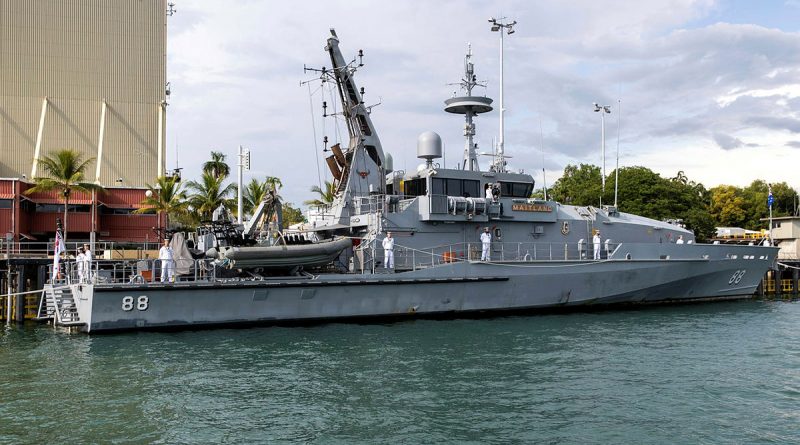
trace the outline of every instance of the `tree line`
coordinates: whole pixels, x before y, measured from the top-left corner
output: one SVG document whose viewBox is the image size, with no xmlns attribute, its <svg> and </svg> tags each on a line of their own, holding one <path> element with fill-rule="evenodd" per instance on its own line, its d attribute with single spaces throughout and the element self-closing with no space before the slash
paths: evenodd
<svg viewBox="0 0 800 445">
<path fill-rule="evenodd" d="M 739 227 L 752 230 L 766 229 L 769 224 L 761 220 L 769 216 L 768 198 L 769 184 L 759 178 L 746 187 L 721 185 L 708 189 L 703 184 L 690 180 L 681 170 L 673 178 L 665 178 L 647 168 L 637 166 L 619 168 L 618 199 L 618 210 L 660 220 L 681 220 L 688 230 L 692 230 L 701 242 L 714 236 L 716 227 Z M 604 205 L 614 203 L 614 170 L 607 177 L 604 191 L 602 187 L 602 176 L 600 167 L 588 164 L 567 165 L 561 178 L 547 191 L 548 198 L 566 204 L 584 206 L 589 205 L 598 206 L 601 198 Z M 784 182 L 771 183 L 773 196 L 773 217 L 788 216 L 797 213 L 797 191 Z M 544 198 L 544 190 L 538 189 L 533 197 Z"/>
<path fill-rule="evenodd" d="M 147 185 L 151 195 L 142 201 L 143 208 L 136 211 L 140 213 L 155 213 L 163 214 L 172 219 L 173 224 L 193 229 L 203 221 L 211 220 L 214 211 L 223 206 L 230 214 L 237 216 L 237 209 L 238 184 L 228 181 L 231 171 L 230 167 L 226 162 L 226 155 L 220 152 L 211 151 L 211 159 L 203 163 L 200 179 L 183 182 L 178 175 L 158 177 L 154 185 Z M 283 184 L 279 177 L 267 176 L 262 180 L 253 178 L 242 189 L 244 219 L 251 215 L 272 189 L 280 200 L 279 191 Z M 282 202 L 282 216 L 284 225 L 290 225 L 305 221 L 302 211 L 290 203 Z"/>
</svg>

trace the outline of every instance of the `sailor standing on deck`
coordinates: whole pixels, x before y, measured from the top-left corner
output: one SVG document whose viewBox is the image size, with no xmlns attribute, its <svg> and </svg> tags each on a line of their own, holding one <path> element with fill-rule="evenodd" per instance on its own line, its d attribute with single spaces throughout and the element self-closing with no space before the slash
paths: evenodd
<svg viewBox="0 0 800 445">
<path fill-rule="evenodd" d="M 600 258 L 600 252 L 601 240 L 600 233 L 601 232 L 597 231 L 594 236 L 593 238 L 594 260 L 599 260 Z"/>
<path fill-rule="evenodd" d="M 490 261 L 490 250 L 492 238 L 491 234 L 489 231 L 489 227 L 485 227 L 483 232 L 480 237 L 482 245 L 482 250 L 481 261 Z"/>
<path fill-rule="evenodd" d="M 394 240 L 392 237 L 392 232 L 387 232 L 386 236 L 382 242 L 382 246 L 384 250 L 384 266 L 387 270 L 394 268 L 394 253 L 393 255 Z"/>
<path fill-rule="evenodd" d="M 85 255 L 83 247 L 79 247 L 77 253 L 76 258 L 76 262 L 75 260 L 78 276 L 79 282 L 84 284 L 85 280 Z"/>
<path fill-rule="evenodd" d="M 163 245 L 159 251 L 159 259 L 161 262 L 161 274 L 160 281 L 163 282 L 167 281 L 172 282 L 174 277 L 174 257 L 172 248 L 169 245 L 169 239 L 164 239 Z"/>
<path fill-rule="evenodd" d="M 84 273 L 84 277 L 87 282 L 92 282 L 92 268 L 93 254 L 91 248 L 89 244 L 84 244 L 83 250 L 84 252 L 84 264 L 83 269 Z"/>
<path fill-rule="evenodd" d="M 682 235 L 679 235 L 678 239 L 676 240 L 676 244 L 684 244 L 684 240 Z"/>
</svg>

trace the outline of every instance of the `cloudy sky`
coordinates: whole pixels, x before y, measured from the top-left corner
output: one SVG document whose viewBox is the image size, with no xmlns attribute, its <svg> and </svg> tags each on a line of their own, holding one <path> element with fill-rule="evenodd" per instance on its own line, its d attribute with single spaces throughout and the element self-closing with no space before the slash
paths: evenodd
<svg viewBox="0 0 800 445">
<path fill-rule="evenodd" d="M 321 100 L 331 102 L 329 90 L 316 82 L 301 87 L 301 82 L 315 76 L 303 73 L 303 66 L 331 66 L 323 49 L 331 27 L 336 29 L 345 57 L 350 58 L 363 48 L 365 66 L 356 74 L 356 82 L 366 90 L 365 103 L 380 103 L 371 113 L 385 150 L 395 157 L 395 169 L 415 169 L 416 136 L 429 129 L 438 132 L 445 142 L 448 167 L 456 164 L 463 154 L 462 117 L 443 112 L 443 102 L 458 88 L 447 84 L 460 80 L 467 43 L 472 45 L 477 76 L 488 85 L 475 91 L 495 99 L 495 111 L 476 118 L 477 140 L 482 150 L 490 151 L 499 129 L 500 35 L 489 31 L 488 18 L 505 16 L 517 21 L 514 34 L 505 38 L 505 147 L 513 168 L 531 172 L 541 186 L 543 167 L 550 185 L 567 163 L 600 163 L 600 115 L 593 112 L 592 102 L 612 105 L 612 114 L 606 117 L 607 170 L 613 170 L 619 132 L 620 166 L 645 166 L 669 177 L 680 171 L 709 187 L 721 184 L 745 185 L 758 178 L 786 182 L 800 189 L 800 0 L 728 1 L 699 0 L 597 1 L 311 1 L 289 2 L 261 1 L 175 0 L 177 12 L 168 21 L 168 75 L 172 93 L 168 110 L 168 168 L 178 163 L 188 177 L 194 177 L 211 149 L 225 152 L 233 164 L 239 144 L 252 149 L 253 169 L 244 178 L 274 175 L 284 180 L 283 197 L 298 204 L 311 196 L 309 187 L 325 179 L 325 163 L 316 164 L 324 136 L 337 141 L 337 121 L 322 118 Z"/>
</svg>

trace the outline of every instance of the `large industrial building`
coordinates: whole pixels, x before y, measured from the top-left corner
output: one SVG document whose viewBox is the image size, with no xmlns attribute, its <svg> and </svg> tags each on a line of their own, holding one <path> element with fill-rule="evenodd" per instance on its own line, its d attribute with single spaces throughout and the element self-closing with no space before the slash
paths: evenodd
<svg viewBox="0 0 800 445">
<path fill-rule="evenodd" d="M 0 179 L 0 233 L 14 233 L 15 239 L 27 238 L 46 239 L 52 236 L 56 215 L 64 208 L 57 193 L 25 195 L 23 191 L 32 185 L 32 178 L 43 175 L 36 160 L 62 149 L 73 149 L 92 162 L 85 180 L 107 187 L 107 192 L 94 197 L 78 196 L 71 200 L 69 232 L 80 237 L 96 231 L 101 239 L 153 240 L 150 228 L 156 225 L 154 216 L 132 214 L 144 197 L 144 186 L 164 174 L 166 117 L 166 0 L 0 0 Z"/>
</svg>

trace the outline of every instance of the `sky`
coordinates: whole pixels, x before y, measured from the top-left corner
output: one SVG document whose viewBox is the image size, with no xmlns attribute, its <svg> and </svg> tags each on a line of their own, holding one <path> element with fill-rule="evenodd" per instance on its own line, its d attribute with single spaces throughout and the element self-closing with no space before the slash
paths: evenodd
<svg viewBox="0 0 800 445">
<path fill-rule="evenodd" d="M 168 19 L 167 72 L 171 92 L 167 120 L 167 168 L 181 167 L 185 178 L 196 178 L 211 149 L 225 153 L 234 170 L 240 144 L 252 152 L 252 169 L 244 173 L 244 179 L 278 176 L 283 181 L 282 197 L 296 204 L 314 197 L 309 188 L 331 177 L 322 158 L 323 136 L 334 142 L 344 139 L 345 124 L 333 117 L 323 118 L 322 100 L 332 106 L 330 84 L 323 85 L 302 67 L 331 66 L 324 48 L 331 27 L 336 29 L 344 56 L 350 60 L 363 48 L 363 64 L 354 77 L 365 90 L 365 104 L 375 105 L 371 115 L 385 151 L 393 156 L 395 170 L 413 171 L 422 161 L 416 158 L 416 136 L 428 130 L 440 133 L 445 145 L 445 166 L 454 167 L 464 155 L 463 117 L 443 112 L 444 101 L 457 92 L 467 45 L 471 44 L 477 77 L 487 85 L 472 92 L 494 98 L 494 110 L 475 119 L 479 150 L 490 153 L 499 133 L 501 35 L 490 31 L 489 17 L 516 19 L 515 33 L 504 37 L 505 150 L 510 168 L 531 173 L 539 186 L 554 183 L 567 164 L 602 164 L 600 114 L 593 112 L 593 102 L 612 106 L 605 120 L 607 174 L 614 169 L 618 149 L 620 166 L 644 166 L 670 178 L 682 170 L 690 179 L 711 187 L 722 184 L 744 186 L 756 179 L 787 183 L 800 191 L 800 0 L 728 1 L 701 0 L 595 1 L 317 1 L 283 2 L 255 0 L 174 0 L 176 13 Z M 481 167 L 487 167 L 489 157 L 481 157 Z"/>
</svg>

